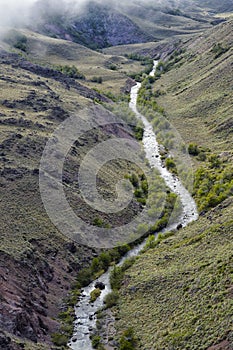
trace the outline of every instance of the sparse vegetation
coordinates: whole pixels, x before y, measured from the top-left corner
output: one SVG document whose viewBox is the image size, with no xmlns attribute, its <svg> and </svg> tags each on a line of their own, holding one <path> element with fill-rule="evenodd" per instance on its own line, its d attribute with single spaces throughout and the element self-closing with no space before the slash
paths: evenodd
<svg viewBox="0 0 233 350">
<path fill-rule="evenodd" d="M 103 79 L 104 78 L 95 76 L 90 80 L 93 82 L 100 84 L 102 84 L 103 80 Z"/>
<path fill-rule="evenodd" d="M 231 48 L 227 47 L 224 47 L 221 43 L 217 43 L 216 45 L 215 43 L 211 51 L 215 54 L 214 58 L 216 59 L 225 53 Z"/>
<path fill-rule="evenodd" d="M 232 305 L 229 295 L 229 286 L 233 277 L 232 264 L 232 244 L 233 222 L 231 218 L 233 187 L 232 151 L 228 144 L 231 136 L 222 125 L 229 125 L 228 101 L 224 99 L 219 86 L 213 83 L 211 92 L 206 90 L 216 72 L 221 85 L 225 87 L 230 61 L 229 57 L 221 63 L 221 70 L 213 60 L 213 53 L 219 57 L 225 53 L 224 47 L 228 47 L 226 43 L 230 41 L 229 27 L 222 26 L 222 40 L 225 42 L 211 51 L 211 46 L 215 39 L 213 34 L 209 39 L 207 52 L 206 42 L 199 46 L 197 55 L 186 51 L 178 64 L 175 63 L 176 53 L 171 59 L 173 63 L 168 65 L 165 61 L 161 63 L 155 81 L 147 79 L 143 82 L 139 105 L 140 111 L 150 119 L 160 139 L 159 129 L 171 131 L 169 124 L 156 113 L 160 104 L 166 108 L 162 113 L 177 127 L 188 145 L 188 152 L 195 166 L 194 195 L 201 215 L 198 221 L 177 232 L 169 232 L 165 235 L 159 234 L 157 238 L 153 235 L 149 237 L 143 253 L 127 271 L 127 276 L 124 277 L 119 290 L 120 299 L 116 313 L 118 338 L 130 322 L 141 342 L 133 348 L 184 349 L 206 349 L 221 346 L 222 342 L 229 347 L 232 341 L 232 329 L 228 315 L 232 312 Z M 175 164 L 166 154 L 162 157 L 167 165 L 172 168 Z M 155 95 L 155 91 L 164 89 L 166 86 L 166 93 Z M 221 110 L 224 104 L 224 112 L 216 113 L 215 108 Z M 198 61 L 199 71 L 194 72 Z M 228 79 L 227 90 L 229 91 L 230 84 Z M 209 97 L 212 103 L 206 103 Z"/>
<path fill-rule="evenodd" d="M 81 79 L 85 80 L 85 78 L 84 74 L 81 73 L 75 65 L 70 66 L 66 65 L 57 65 L 59 66 L 55 66 L 55 69 L 61 72 L 71 78 L 77 79 Z"/>
</svg>

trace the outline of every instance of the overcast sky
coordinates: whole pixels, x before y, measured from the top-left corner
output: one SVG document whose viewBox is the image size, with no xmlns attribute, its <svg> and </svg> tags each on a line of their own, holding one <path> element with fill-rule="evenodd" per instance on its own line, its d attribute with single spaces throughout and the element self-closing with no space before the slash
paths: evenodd
<svg viewBox="0 0 233 350">
<path fill-rule="evenodd" d="M 13 25 L 14 23 L 25 22 L 27 19 L 29 15 L 29 10 L 32 5 L 35 1 L 36 0 L 0 0 L 0 25 Z"/>
</svg>

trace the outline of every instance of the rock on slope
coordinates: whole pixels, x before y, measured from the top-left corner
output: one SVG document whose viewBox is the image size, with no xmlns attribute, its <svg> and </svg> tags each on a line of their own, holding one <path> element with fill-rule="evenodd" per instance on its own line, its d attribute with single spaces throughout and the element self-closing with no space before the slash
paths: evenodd
<svg viewBox="0 0 233 350">
<path fill-rule="evenodd" d="M 36 343 L 41 343 L 40 348 L 51 348 L 50 341 L 50 335 L 58 329 L 59 325 L 56 320 L 58 313 L 64 309 L 63 300 L 67 295 L 79 271 L 90 262 L 96 250 L 73 242 L 58 231 L 51 222 L 45 211 L 40 196 L 38 179 L 40 159 L 47 140 L 57 126 L 71 114 L 79 111 L 86 107 L 91 106 L 90 118 L 101 117 L 103 121 L 109 119 L 109 112 L 104 109 L 93 104 L 93 100 L 109 102 L 107 98 L 57 71 L 29 62 L 15 54 L 0 51 L 1 74 L 0 81 L 1 91 L 0 104 L 1 108 L 0 121 L 0 166 L 1 180 L 0 185 L 1 199 L 0 203 L 1 211 L 0 272 L 0 328 L 14 337 L 18 337 L 24 343 L 31 341 L 29 348 L 33 350 Z M 72 170 L 77 169 L 82 152 L 99 140 L 121 135 L 131 138 L 130 131 L 116 125 L 112 128 L 110 127 L 99 130 L 97 135 L 91 134 L 79 141 L 82 146 L 72 147 L 73 153 L 68 156 Z M 72 198 L 73 188 L 72 175 L 68 166 L 64 171 L 64 182 L 69 184 L 70 193 L 66 195 Z M 3 334 L 0 338 L 6 349 L 16 349 L 15 345 Z M 86 206 L 85 213 L 87 221 L 91 222 L 97 213 L 88 211 Z M 83 210 L 84 203 L 75 196 L 75 205 L 77 209 Z M 108 174 L 110 182 L 112 177 Z"/>
</svg>

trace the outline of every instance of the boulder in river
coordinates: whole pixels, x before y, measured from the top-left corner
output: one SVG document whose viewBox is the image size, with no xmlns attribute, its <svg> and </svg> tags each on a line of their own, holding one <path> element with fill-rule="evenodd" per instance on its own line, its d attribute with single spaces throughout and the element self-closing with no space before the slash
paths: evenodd
<svg viewBox="0 0 233 350">
<path fill-rule="evenodd" d="M 101 289 L 99 290 L 104 290 L 105 288 L 105 284 L 102 282 L 98 282 L 100 281 L 96 282 L 95 287 L 96 288 Z"/>
</svg>

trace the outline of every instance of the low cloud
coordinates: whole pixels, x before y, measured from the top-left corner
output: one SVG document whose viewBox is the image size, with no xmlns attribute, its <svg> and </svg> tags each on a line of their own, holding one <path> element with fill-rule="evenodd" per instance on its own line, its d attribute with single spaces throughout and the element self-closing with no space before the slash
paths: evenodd
<svg viewBox="0 0 233 350">
<path fill-rule="evenodd" d="M 30 10 L 33 5 L 36 1 L 37 0 L 19 0 L 21 1 L 13 0 L 0 0 L 0 25 L 3 26 L 19 26 L 25 24 L 29 21 L 30 15 Z"/>
<path fill-rule="evenodd" d="M 86 4 L 92 0 L 18 0 L 0 0 L 0 26 L 22 26 L 29 25 L 38 19 L 39 20 L 45 15 L 63 13 L 61 14 L 69 13 L 73 15 L 80 12 Z M 188 0 L 128 0 L 125 4 L 129 5 L 145 3 L 150 3 L 154 6 L 164 6 L 168 5 L 175 6 Z M 116 2 L 115 0 L 95 0 L 95 2 L 109 4 L 113 6 L 118 7 L 124 6 L 124 4 Z"/>
</svg>

